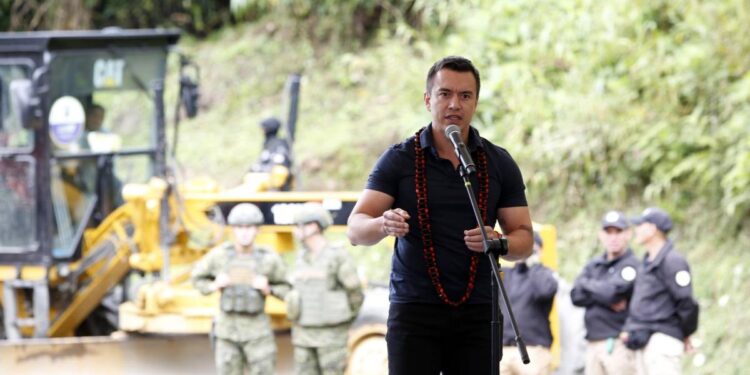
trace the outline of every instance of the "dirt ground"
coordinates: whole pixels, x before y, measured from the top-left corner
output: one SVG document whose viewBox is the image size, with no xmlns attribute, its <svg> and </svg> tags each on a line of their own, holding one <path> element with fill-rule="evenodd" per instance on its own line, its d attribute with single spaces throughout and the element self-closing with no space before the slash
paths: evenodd
<svg viewBox="0 0 750 375">
<path fill-rule="evenodd" d="M 189 336 L 134 336 L 112 337 L 88 337 L 80 338 L 27 340 L 20 344 L 0 340 L 0 374 L 124 374 L 153 375 L 174 374 L 215 374 L 213 355 L 207 335 L 191 335 Z M 277 375 L 293 375 L 293 351 L 290 332 L 276 333 L 277 348 Z"/>
</svg>

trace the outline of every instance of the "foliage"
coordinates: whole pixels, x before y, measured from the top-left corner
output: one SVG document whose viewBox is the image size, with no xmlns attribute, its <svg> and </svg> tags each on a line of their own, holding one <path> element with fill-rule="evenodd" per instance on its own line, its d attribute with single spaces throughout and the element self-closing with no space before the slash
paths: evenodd
<svg viewBox="0 0 750 375">
<path fill-rule="evenodd" d="M 461 4 L 456 0 L 429 1 L 425 0 L 183 0 L 56 0 L 52 1 L 36 0 L 0 0 L 0 28 L 9 31 L 57 30 L 96 29 L 112 26 L 128 28 L 176 27 L 199 37 L 203 37 L 223 26 L 237 22 L 255 22 L 270 14 L 295 34 L 321 42 L 332 42 L 355 45 L 367 43 L 382 33 L 397 34 L 406 39 L 412 38 L 417 30 L 423 30 L 427 34 L 440 35 L 452 25 L 451 10 Z"/>
<path fill-rule="evenodd" d="M 317 15 L 311 33 L 299 32 L 306 19 L 296 19 L 290 11 L 292 4 L 313 4 L 311 1 L 247 1 L 265 6 L 239 17 L 248 23 L 210 35 L 206 42 L 187 41 L 181 45 L 203 68 L 202 115 L 183 122 L 183 140 L 201 140 L 179 148 L 178 155 L 190 177 L 208 173 L 228 186 L 234 185 L 258 153 L 262 135 L 256 124 L 267 115 L 285 116 L 284 82 L 288 73 L 303 73 L 300 119 L 295 154 L 298 189 L 361 189 L 375 160 L 386 146 L 410 135 L 430 119 L 421 102 L 425 73 L 432 62 L 448 53 L 468 56 L 481 68 L 483 83 L 475 124 L 484 136 L 508 149 L 522 166 L 534 219 L 557 226 L 561 276 L 571 282 L 586 260 L 600 251 L 596 237 L 598 219 L 606 209 L 617 208 L 633 214 L 650 205 L 660 205 L 672 213 L 677 224 L 672 235 L 693 266 L 695 292 L 702 306 L 701 327 L 696 335 L 705 363 L 692 356 L 696 364 L 685 366 L 689 373 L 739 373 L 750 364 L 739 354 L 750 336 L 750 304 L 743 294 L 750 286 L 750 267 L 745 257 L 750 239 L 750 38 L 743 37 L 749 18 L 747 1 L 725 0 L 711 2 L 535 0 L 448 2 L 413 2 L 437 22 L 411 23 L 403 19 L 380 23 L 375 33 L 354 44 L 339 36 L 353 20 L 350 14 L 338 14 L 329 2 L 315 2 Z M 388 256 L 374 256 L 373 250 L 357 249 L 355 254 L 380 266 L 370 277 L 384 278 Z M 341 17 L 339 32 L 331 28 L 335 17 Z"/>
<path fill-rule="evenodd" d="M 428 1 L 422 0 L 232 0 L 231 7 L 234 14 L 240 19 L 254 21 L 267 14 L 275 14 L 278 19 L 286 20 L 297 35 L 321 42 L 341 44 L 366 44 L 379 35 L 384 34 L 395 34 L 406 39 L 412 38 L 417 31 L 422 31 L 426 34 L 440 34 L 449 28 L 453 21 L 450 10 L 456 8 L 459 2 L 455 0 Z"/>
<path fill-rule="evenodd" d="M 454 38 L 447 48 L 469 51 L 485 72 L 484 104 L 477 116 L 533 173 L 527 176 L 530 190 L 539 191 L 538 201 L 561 196 L 559 211 L 580 206 L 593 200 L 623 204 L 639 200 L 659 203 L 676 212 L 692 204 L 722 208 L 714 213 L 727 230 L 737 232 L 750 216 L 750 169 L 747 164 L 750 153 L 749 81 L 747 53 L 750 43 L 741 33 L 748 18 L 744 2 L 734 1 L 706 4 L 699 2 L 559 2 L 543 1 L 494 2 L 471 14 L 474 22 L 464 24 L 458 35 L 473 37 Z"/>
<path fill-rule="evenodd" d="M 42 0 L 0 0 L 0 27 L 8 31 L 61 30 L 96 29 L 112 26 L 132 28 L 176 27 L 196 35 L 203 36 L 232 21 L 228 0 L 63 0 L 46 1 Z"/>
</svg>

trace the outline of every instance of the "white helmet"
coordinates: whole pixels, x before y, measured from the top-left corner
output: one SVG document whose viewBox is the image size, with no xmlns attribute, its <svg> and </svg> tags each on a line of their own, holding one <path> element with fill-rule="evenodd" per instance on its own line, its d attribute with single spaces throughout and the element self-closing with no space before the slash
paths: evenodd
<svg viewBox="0 0 750 375">
<path fill-rule="evenodd" d="M 227 220 L 227 223 L 232 226 L 247 225 L 260 225 L 264 223 L 264 218 L 262 213 L 256 205 L 249 203 L 242 203 L 233 207 L 229 213 Z"/>
<path fill-rule="evenodd" d="M 320 204 L 310 202 L 312 203 L 306 203 L 300 206 L 294 213 L 294 224 L 304 224 L 312 222 L 317 222 L 322 230 L 324 230 L 332 224 L 333 220 L 329 211 Z"/>
</svg>

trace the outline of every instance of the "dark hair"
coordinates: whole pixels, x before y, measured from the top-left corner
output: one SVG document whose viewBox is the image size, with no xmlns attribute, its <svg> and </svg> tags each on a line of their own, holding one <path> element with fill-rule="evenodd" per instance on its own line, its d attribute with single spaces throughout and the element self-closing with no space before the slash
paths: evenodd
<svg viewBox="0 0 750 375">
<path fill-rule="evenodd" d="M 428 72 L 426 83 L 426 89 L 428 93 L 431 91 L 435 75 L 442 69 L 447 69 L 458 72 L 471 72 L 475 78 L 476 84 L 476 95 L 478 96 L 480 89 L 480 76 L 478 71 L 470 60 L 459 56 L 447 56 L 435 62 Z"/>
<path fill-rule="evenodd" d="M 94 110 L 98 110 L 105 111 L 105 108 L 101 105 L 97 103 L 93 102 L 88 106 L 88 107 L 86 110 L 87 113 L 89 113 Z"/>
</svg>

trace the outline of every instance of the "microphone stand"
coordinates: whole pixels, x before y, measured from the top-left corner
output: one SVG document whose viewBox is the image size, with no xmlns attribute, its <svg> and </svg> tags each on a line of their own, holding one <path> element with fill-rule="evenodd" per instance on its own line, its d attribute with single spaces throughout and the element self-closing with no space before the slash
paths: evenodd
<svg viewBox="0 0 750 375">
<path fill-rule="evenodd" d="M 474 214 L 475 218 L 480 229 L 483 240 L 484 253 L 488 256 L 492 271 L 491 279 L 492 299 L 491 344 L 491 374 L 495 375 L 499 374 L 499 364 L 502 357 L 502 347 L 501 343 L 502 327 L 502 317 L 498 299 L 498 295 L 502 295 L 504 303 L 514 331 L 516 344 L 524 364 L 528 364 L 530 361 L 525 342 L 523 341 L 502 280 L 498 266 L 497 257 L 507 254 L 508 250 L 507 239 L 503 238 L 498 240 L 490 240 L 487 235 L 484 224 L 476 199 L 469 176 L 463 164 L 459 162 L 460 168 L 460 174 L 463 180 Z"/>
</svg>

